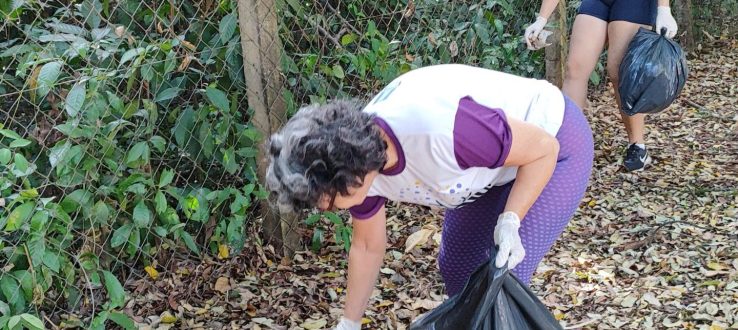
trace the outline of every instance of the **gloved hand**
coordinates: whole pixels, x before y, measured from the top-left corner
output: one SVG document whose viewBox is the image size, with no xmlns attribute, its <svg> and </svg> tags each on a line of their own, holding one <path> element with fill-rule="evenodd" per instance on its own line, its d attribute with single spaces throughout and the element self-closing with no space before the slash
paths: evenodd
<svg viewBox="0 0 738 330">
<path fill-rule="evenodd" d="M 494 239 L 495 243 L 498 247 L 495 264 L 497 268 L 504 266 L 507 262 L 508 269 L 512 269 L 518 265 L 525 258 L 525 251 L 520 238 L 519 231 L 521 221 L 516 213 L 512 212 L 503 212 L 498 218 L 497 224 L 494 231 Z"/>
<path fill-rule="evenodd" d="M 664 35 L 668 38 L 672 38 L 677 34 L 678 26 L 675 20 L 670 11 L 670 7 L 666 6 L 658 6 L 657 10 L 656 27 L 656 32 L 661 34 L 662 29 L 666 29 L 666 34 Z"/>
<path fill-rule="evenodd" d="M 357 322 L 347 319 L 344 317 L 342 317 L 339 323 L 334 329 L 335 330 L 360 330 L 361 328 L 361 321 Z"/>
<path fill-rule="evenodd" d="M 538 39 L 539 35 L 543 30 L 547 23 L 547 19 L 541 16 L 538 16 L 535 22 L 530 25 L 526 28 L 524 36 L 529 50 L 536 50 L 542 48 L 534 45 L 536 39 Z"/>
</svg>

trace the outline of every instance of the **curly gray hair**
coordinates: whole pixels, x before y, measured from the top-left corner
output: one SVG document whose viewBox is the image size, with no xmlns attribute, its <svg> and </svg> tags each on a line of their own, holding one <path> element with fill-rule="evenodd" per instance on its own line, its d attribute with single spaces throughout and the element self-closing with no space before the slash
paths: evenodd
<svg viewBox="0 0 738 330">
<path fill-rule="evenodd" d="M 354 100 L 336 100 L 323 105 L 312 105 L 301 108 L 278 133 L 273 134 L 269 142 L 270 163 L 267 169 L 266 180 L 268 189 L 277 195 L 277 203 L 281 212 L 295 211 L 315 207 L 322 196 L 332 196 L 337 193 L 347 194 L 350 187 L 358 187 L 367 173 L 381 169 L 386 161 L 386 144 L 381 137 L 379 128 L 374 124 L 374 115 L 361 111 L 362 105 Z"/>
</svg>

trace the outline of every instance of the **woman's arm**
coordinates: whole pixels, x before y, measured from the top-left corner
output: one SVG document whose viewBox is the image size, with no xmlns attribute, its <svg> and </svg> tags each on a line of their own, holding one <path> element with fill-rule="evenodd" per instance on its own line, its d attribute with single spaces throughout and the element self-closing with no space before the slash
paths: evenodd
<svg viewBox="0 0 738 330">
<path fill-rule="evenodd" d="M 352 321 L 360 321 L 363 315 L 374 287 L 382 264 L 386 249 L 386 218 L 385 207 L 383 206 L 376 214 L 365 220 L 353 220 L 353 235 L 349 255 L 347 296 L 343 316 Z"/>
<path fill-rule="evenodd" d="M 559 1 L 560 0 L 542 0 L 541 6 L 539 12 L 539 17 L 542 17 L 548 20 L 555 9 Z M 660 0 L 658 1 L 662 1 L 664 0 Z"/>
<path fill-rule="evenodd" d="M 558 140 L 538 126 L 524 122 L 518 119 L 508 118 L 508 122 L 512 135 L 512 143 L 510 151 L 503 166 L 519 166 L 517 175 L 505 207 L 505 212 L 511 211 L 518 215 L 520 219 L 524 218 L 530 208 L 539 196 L 552 175 L 556 165 L 559 149 Z"/>
</svg>

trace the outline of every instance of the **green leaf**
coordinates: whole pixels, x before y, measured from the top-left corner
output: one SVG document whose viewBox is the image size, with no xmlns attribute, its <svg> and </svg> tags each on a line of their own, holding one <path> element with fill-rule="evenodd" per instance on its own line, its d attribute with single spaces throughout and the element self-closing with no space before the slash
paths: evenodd
<svg viewBox="0 0 738 330">
<path fill-rule="evenodd" d="M 131 233 L 133 229 L 132 225 L 129 223 L 120 227 L 114 231 L 113 236 L 111 240 L 111 247 L 115 248 L 122 245 L 127 242 Z"/>
<path fill-rule="evenodd" d="M 31 238 L 28 242 L 28 247 L 32 264 L 33 267 L 37 269 L 38 266 L 43 263 L 43 260 L 46 249 L 46 242 L 43 233 L 37 232 L 39 233 L 31 233 Z"/>
<path fill-rule="evenodd" d="M 20 311 L 25 309 L 26 301 L 21 292 L 21 288 L 19 283 L 14 279 L 10 276 L 2 276 L 0 279 L 0 289 L 6 298 L 5 301 L 11 305 L 15 311 Z"/>
<path fill-rule="evenodd" d="M 99 200 L 93 207 L 92 214 L 96 223 L 101 224 L 106 224 L 110 218 L 110 209 L 106 203 L 102 200 Z"/>
<path fill-rule="evenodd" d="M 220 40 L 222 44 L 226 44 L 230 40 L 234 33 L 236 28 L 237 23 L 237 19 L 235 13 L 231 13 L 224 16 L 221 20 L 219 26 L 219 30 Z"/>
<path fill-rule="evenodd" d="M 223 164 L 226 170 L 229 174 L 234 174 L 238 169 L 238 165 L 233 148 L 229 148 L 223 152 Z"/>
<path fill-rule="evenodd" d="M 11 157 L 11 151 L 8 149 L 0 149 L 0 165 L 8 165 L 10 161 Z"/>
<path fill-rule="evenodd" d="M 27 44 L 20 44 L 11 47 L 1 53 L 0 54 L 0 58 L 7 57 L 22 55 L 26 53 L 30 52 L 34 50 L 34 46 Z"/>
<path fill-rule="evenodd" d="M 33 189 L 27 189 L 23 190 L 20 192 L 20 196 L 25 199 L 31 199 L 35 198 L 39 196 L 38 190 L 35 188 L 31 188 Z"/>
<path fill-rule="evenodd" d="M 173 71 L 177 66 L 176 59 L 176 52 L 173 51 L 169 51 L 166 56 L 166 59 L 164 63 L 164 74 L 166 74 Z"/>
<path fill-rule="evenodd" d="M 319 250 L 323 243 L 324 237 L 324 230 L 321 228 L 316 228 L 313 233 L 311 249 L 316 252 Z"/>
<path fill-rule="evenodd" d="M 125 292 L 122 286 L 118 280 L 113 274 L 108 271 L 103 271 L 105 285 L 112 308 L 122 307 L 125 301 Z"/>
<path fill-rule="evenodd" d="M 106 310 L 102 310 L 97 316 L 96 315 L 90 324 L 89 329 L 87 330 L 105 330 L 105 323 L 107 322 L 110 312 Z"/>
<path fill-rule="evenodd" d="M 57 42 L 72 43 L 81 44 L 87 42 L 84 38 L 71 34 L 58 33 L 56 34 L 48 34 L 39 36 L 38 39 L 41 42 Z"/>
<path fill-rule="evenodd" d="M 18 139 L 13 141 L 12 141 L 9 146 L 11 148 L 15 148 L 24 147 L 31 144 L 31 141 L 24 139 Z"/>
<path fill-rule="evenodd" d="M 92 202 L 93 194 L 85 189 L 78 189 L 69 194 L 62 200 L 61 204 L 63 208 L 66 212 L 70 213 L 74 212 L 78 210 L 88 211 L 92 206 Z"/>
<path fill-rule="evenodd" d="M 35 166 L 31 165 L 22 154 L 16 153 L 14 157 L 14 165 L 13 174 L 19 177 L 26 176 L 34 172 Z"/>
<path fill-rule="evenodd" d="M 33 315 L 29 314 L 22 314 L 20 315 L 23 325 L 30 330 L 41 330 L 45 329 L 43 322 L 40 319 Z"/>
<path fill-rule="evenodd" d="M 332 69 L 333 76 L 339 79 L 343 79 L 345 76 L 345 74 L 343 69 L 340 64 L 335 64 Z"/>
<path fill-rule="evenodd" d="M 111 312 L 109 316 L 110 320 L 111 320 L 120 326 L 127 330 L 135 330 L 136 328 L 134 321 L 127 315 L 119 312 Z"/>
<path fill-rule="evenodd" d="M 228 242 L 234 247 L 239 250 L 243 246 L 243 242 L 245 238 L 243 234 L 244 226 L 244 217 L 235 217 L 230 219 L 226 230 Z"/>
<path fill-rule="evenodd" d="M 21 330 L 21 319 L 20 315 L 15 315 L 17 316 L 13 316 L 8 320 L 7 327 L 8 330 Z"/>
<path fill-rule="evenodd" d="M 341 44 L 344 46 L 346 46 L 352 43 L 359 38 L 358 37 L 356 34 L 352 33 L 350 33 L 343 35 L 341 38 Z"/>
<path fill-rule="evenodd" d="M 156 150 L 160 152 L 164 152 L 166 149 L 166 140 L 162 137 L 157 135 L 150 138 L 149 141 Z"/>
<path fill-rule="evenodd" d="M 305 223 L 309 226 L 311 226 L 318 222 L 321 218 L 321 214 L 317 213 L 309 216 L 305 221 Z"/>
<path fill-rule="evenodd" d="M 147 141 L 143 141 L 136 144 L 130 149 L 126 158 L 126 162 L 129 167 L 137 167 L 141 163 L 147 163 L 149 159 L 150 155 L 150 150 Z"/>
<path fill-rule="evenodd" d="M 59 255 L 47 249 L 44 253 L 43 260 L 43 264 L 56 273 L 59 273 L 61 267 L 60 266 Z"/>
<path fill-rule="evenodd" d="M 86 0 L 81 3 L 79 8 L 82 15 L 85 19 L 85 23 L 92 29 L 99 27 L 102 20 L 102 4 L 97 0 Z"/>
<path fill-rule="evenodd" d="M 53 169 L 62 162 L 66 157 L 65 157 L 70 150 L 72 146 L 69 141 L 64 141 L 66 142 L 62 144 L 58 144 L 50 149 L 48 155 L 49 163 Z"/>
<path fill-rule="evenodd" d="M 44 210 L 35 213 L 31 219 L 31 231 L 34 232 L 39 232 L 43 231 L 45 227 L 48 222 L 49 216 L 48 211 Z"/>
<path fill-rule="evenodd" d="M 95 28 L 90 31 L 91 36 L 94 41 L 97 41 L 105 37 L 110 34 L 111 30 L 111 28 Z"/>
<path fill-rule="evenodd" d="M 185 205 L 186 209 L 193 212 L 197 212 L 199 208 L 199 203 L 198 199 L 194 196 L 191 195 L 187 197 L 185 201 Z"/>
<path fill-rule="evenodd" d="M 199 248 L 198 247 L 193 238 L 190 234 L 185 231 L 180 231 L 180 236 L 184 242 L 187 247 L 192 251 L 198 255 L 200 254 Z"/>
<path fill-rule="evenodd" d="M 74 85 L 68 94 L 65 101 L 65 109 L 68 115 L 72 117 L 76 117 L 81 110 L 86 96 L 86 85 L 84 82 L 79 84 Z"/>
<path fill-rule="evenodd" d="M 174 177 L 174 172 L 170 169 L 165 169 L 162 173 L 160 177 L 159 183 L 159 187 L 163 187 L 168 185 L 173 181 Z"/>
<path fill-rule="evenodd" d="M 152 215 L 150 209 L 146 205 L 144 201 L 140 201 L 135 207 L 133 213 L 133 221 L 137 228 L 147 228 L 150 226 L 152 219 Z"/>
<path fill-rule="evenodd" d="M 58 61 L 55 61 L 44 64 L 41 68 L 39 74 L 37 78 L 37 83 L 36 100 L 43 100 L 49 92 L 53 89 L 56 82 L 61 72 L 62 62 Z"/>
<path fill-rule="evenodd" d="M 230 105 L 226 95 L 224 92 L 214 87 L 208 87 L 206 90 L 206 95 L 210 102 L 217 108 L 224 113 L 228 113 L 230 109 Z"/>
<path fill-rule="evenodd" d="M 195 121 L 195 113 L 192 109 L 188 107 L 182 113 L 178 119 L 174 131 L 175 138 L 177 145 L 183 148 L 187 145 L 189 139 L 191 138 Z"/>
<path fill-rule="evenodd" d="M 153 229 L 155 234 L 156 234 L 161 237 L 166 237 L 168 233 L 168 231 L 166 228 L 159 226 L 155 226 Z"/>
<path fill-rule="evenodd" d="M 20 135 L 19 135 L 15 132 L 11 130 L 5 129 L 0 129 L 0 135 L 2 135 L 8 138 L 13 139 L 21 139 Z"/>
<path fill-rule="evenodd" d="M 141 47 L 137 48 L 131 49 L 127 51 L 122 55 L 120 64 L 122 65 L 129 61 L 135 57 L 141 54 L 145 51 L 145 48 Z"/>
<path fill-rule="evenodd" d="M 130 119 L 134 114 L 138 112 L 140 104 L 140 100 L 139 99 L 135 99 L 132 101 L 127 105 L 125 107 L 122 115 L 124 119 Z"/>
<path fill-rule="evenodd" d="M 158 191 L 155 197 L 155 211 L 156 213 L 161 215 L 162 214 L 166 211 L 168 205 L 167 202 L 165 195 L 160 191 Z"/>
<path fill-rule="evenodd" d="M 593 85 L 598 86 L 600 83 L 601 79 L 600 74 L 596 71 L 598 70 L 593 70 L 590 76 L 590 81 L 591 81 Z"/>
<path fill-rule="evenodd" d="M 11 311 L 10 310 L 10 306 L 6 303 L 4 301 L 0 300 L 0 315 L 10 315 Z M 4 325 L 3 324 L 1 320 L 0 323 L 0 327 Z"/>
<path fill-rule="evenodd" d="M 348 252 L 350 251 L 351 243 L 351 237 L 352 233 L 351 229 L 347 227 L 343 227 L 343 229 L 340 233 L 344 246 L 345 251 Z"/>
<path fill-rule="evenodd" d="M 180 88 L 176 87 L 172 87 L 161 91 L 158 93 L 154 101 L 156 102 L 160 102 L 169 100 L 174 98 L 179 94 L 180 90 Z"/>
<path fill-rule="evenodd" d="M 343 222 L 340 217 L 333 212 L 324 212 L 324 216 L 335 225 L 339 226 L 343 225 Z"/>
<path fill-rule="evenodd" d="M 7 222 L 4 230 L 7 232 L 12 232 L 20 228 L 31 216 L 35 208 L 35 202 L 27 202 L 15 208 L 10 214 L 7 219 Z"/>
</svg>

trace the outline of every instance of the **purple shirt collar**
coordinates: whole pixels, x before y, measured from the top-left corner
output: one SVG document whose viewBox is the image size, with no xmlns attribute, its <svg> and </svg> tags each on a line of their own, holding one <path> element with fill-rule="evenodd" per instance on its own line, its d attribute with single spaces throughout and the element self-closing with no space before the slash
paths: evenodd
<svg viewBox="0 0 738 330">
<path fill-rule="evenodd" d="M 374 121 L 385 133 L 389 137 L 397 152 L 398 160 L 395 165 L 388 169 L 379 171 L 380 174 L 392 176 L 400 174 L 404 170 L 406 163 L 403 149 L 392 129 L 390 127 L 383 119 L 379 117 L 375 117 Z"/>
</svg>

